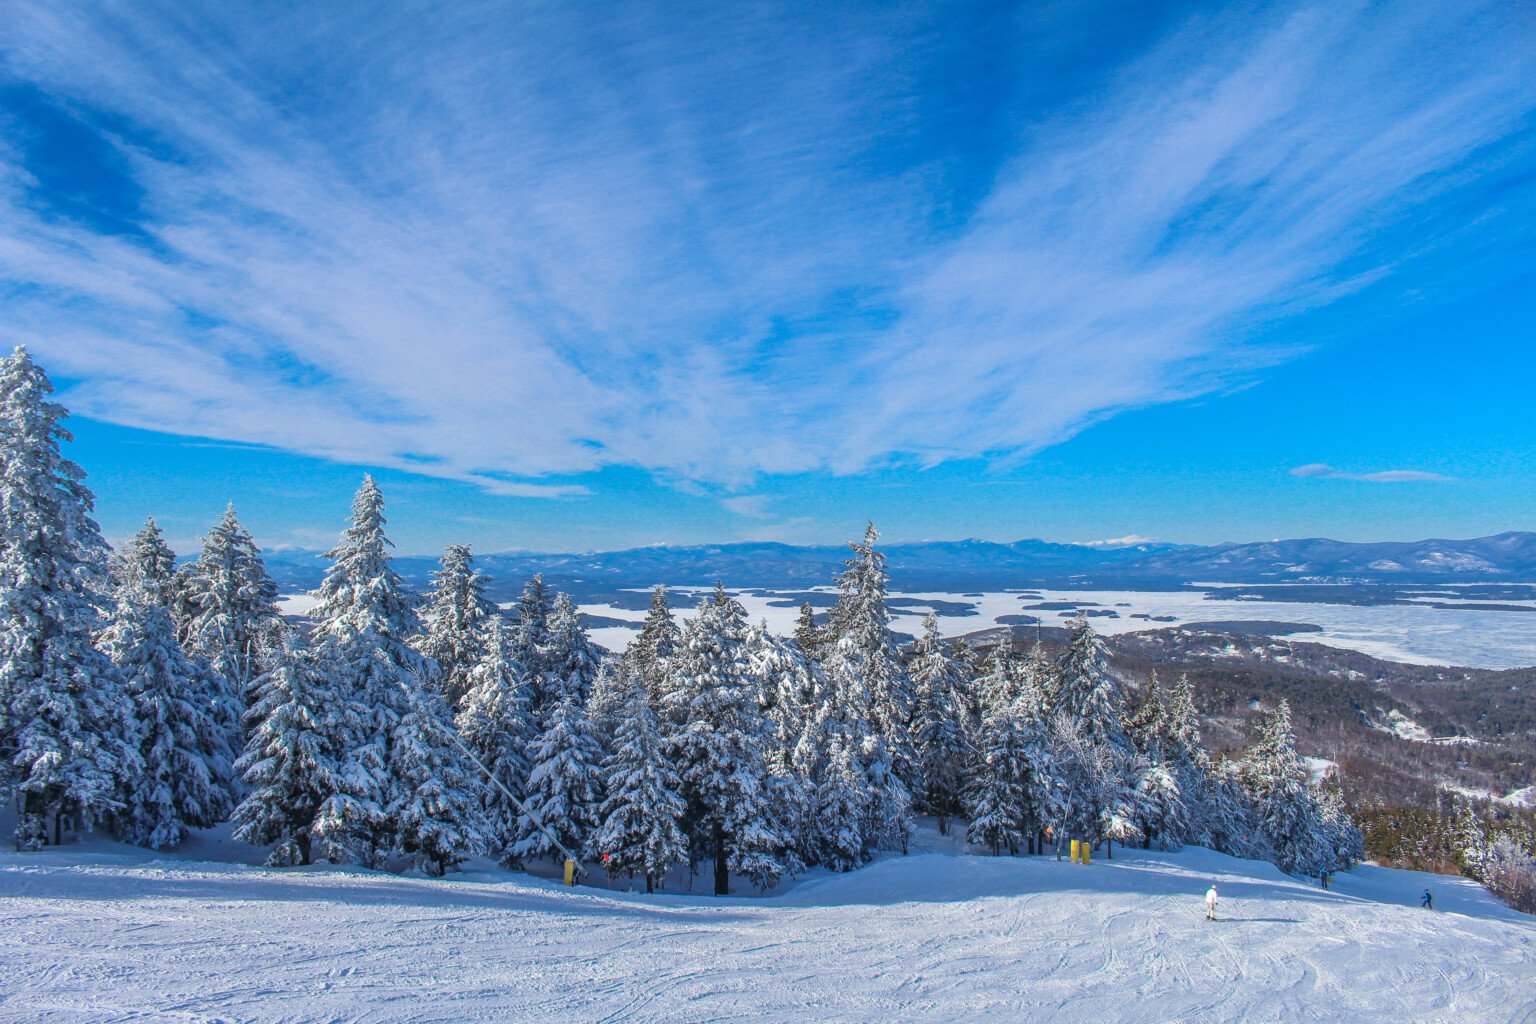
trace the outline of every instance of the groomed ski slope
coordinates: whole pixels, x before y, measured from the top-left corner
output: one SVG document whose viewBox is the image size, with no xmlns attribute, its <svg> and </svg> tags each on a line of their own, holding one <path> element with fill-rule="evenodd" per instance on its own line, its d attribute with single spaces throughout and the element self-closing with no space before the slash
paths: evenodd
<svg viewBox="0 0 1536 1024">
<path fill-rule="evenodd" d="M 644 895 L 576 888 L 488 868 L 436 881 L 334 868 L 288 871 L 144 855 L 106 845 L 0 858 L 0 1020 L 20 1022 L 213 1021 L 971 1021 L 1536 1021 L 1536 920 L 1509 911 L 1466 880 L 1362 866 L 1325 894 L 1270 867 L 1193 849 L 1173 855 L 1126 851 L 1092 864 L 928 853 L 887 859 L 846 876 L 818 874 L 771 899 Z M 1202 920 L 1201 895 L 1214 879 L 1221 894 L 1220 921 Z M 1426 883 L 1435 891 L 1436 911 L 1419 910 L 1416 896 Z"/>
</svg>

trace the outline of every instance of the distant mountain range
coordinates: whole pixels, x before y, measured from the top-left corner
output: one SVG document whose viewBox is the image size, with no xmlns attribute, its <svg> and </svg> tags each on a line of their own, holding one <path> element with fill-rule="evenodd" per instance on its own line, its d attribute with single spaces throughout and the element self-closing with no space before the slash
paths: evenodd
<svg viewBox="0 0 1536 1024">
<path fill-rule="evenodd" d="M 1091 546 L 1028 540 L 1006 543 L 972 540 L 884 545 L 894 589 L 906 591 L 972 591 L 1062 585 L 1155 590 L 1195 582 L 1260 584 L 1341 582 L 1402 583 L 1536 582 L 1536 532 L 1508 532 L 1476 539 L 1364 543 L 1306 539 L 1206 546 L 1148 543 L 1119 546 Z M 492 596 L 507 601 L 534 572 L 541 572 L 578 596 L 662 583 L 705 586 L 722 579 L 729 587 L 794 590 L 832 583 L 849 554 L 847 546 L 797 546 L 775 543 L 740 543 L 681 547 L 660 546 L 601 553 L 569 554 L 490 553 L 477 556 L 477 563 L 497 581 Z M 279 551 L 267 555 L 270 570 L 287 591 L 310 589 L 318 583 L 326 564 L 317 552 Z M 395 565 L 408 580 L 423 588 L 438 560 L 425 556 L 401 556 Z"/>
</svg>

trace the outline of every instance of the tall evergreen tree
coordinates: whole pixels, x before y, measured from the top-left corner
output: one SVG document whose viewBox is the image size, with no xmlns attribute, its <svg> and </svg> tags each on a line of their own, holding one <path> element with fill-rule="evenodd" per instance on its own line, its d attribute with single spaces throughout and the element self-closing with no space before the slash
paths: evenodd
<svg viewBox="0 0 1536 1024">
<path fill-rule="evenodd" d="M 602 796 L 601 760 L 602 754 L 583 711 L 574 694 L 567 694 L 552 709 L 545 729 L 530 751 L 532 766 L 527 780 L 526 811 L 519 816 L 513 854 L 517 859 L 558 858 L 562 854 L 548 834 L 552 832 L 569 851 L 578 855 L 597 826 Z"/>
<path fill-rule="evenodd" d="M 387 810 L 396 848 L 415 857 L 418 866 L 430 875 L 441 876 L 452 866 L 485 849 L 490 844 L 483 809 L 483 776 L 463 757 L 454 736 L 448 710 L 440 694 L 419 692 L 390 739 L 389 762 L 394 781 L 393 800 Z"/>
<path fill-rule="evenodd" d="M 637 635 L 624 652 L 624 661 L 631 670 L 638 673 L 648 689 L 654 694 L 657 686 L 665 677 L 666 662 L 676 648 L 680 634 L 668 602 L 666 588 L 659 584 L 653 588 L 650 607 Z"/>
<path fill-rule="evenodd" d="M 549 639 L 548 634 L 552 598 L 541 572 L 528 580 L 517 603 L 517 615 L 512 656 L 535 681 L 541 679 L 545 673 Z"/>
<path fill-rule="evenodd" d="M 91 516 L 95 499 L 83 483 L 84 471 L 61 454 L 61 443 L 73 439 L 63 424 L 68 410 L 49 400 L 54 386 L 22 347 L 0 363 L 0 786 L 19 796 L 18 848 L 35 849 L 48 841 L 50 824 L 54 842 L 61 841 L 64 823 L 86 828 L 115 808 L 122 788 L 142 767 L 133 737 L 123 726 L 132 720 L 132 710 L 114 666 L 91 642 L 105 608 L 106 547 Z"/>
<path fill-rule="evenodd" d="M 609 873 L 644 877 L 648 894 L 663 884 L 671 867 L 688 861 L 688 846 L 680 824 L 687 808 L 677 792 L 681 782 L 663 755 L 659 727 L 640 671 L 625 671 L 617 677 L 627 684 L 615 733 L 614 748 L 603 764 L 604 784 L 607 795 L 598 815 L 600 823 L 587 844 Z"/>
<path fill-rule="evenodd" d="M 332 852 L 348 846 L 363 863 L 375 863 L 392 848 L 399 837 L 391 812 L 408 780 L 398 775 L 391 760 L 395 732 L 403 719 L 414 711 L 435 674 L 435 665 L 410 647 L 407 639 L 420 633 L 420 622 L 406 587 L 391 563 L 382 495 L 371 477 L 366 477 L 354 500 L 351 525 L 344 533 L 341 544 L 329 553 L 332 563 L 317 594 L 315 639 L 327 643 L 336 669 L 367 714 L 344 757 L 342 773 L 348 784 L 346 790 L 333 796 L 322 813 L 318 830 Z"/>
<path fill-rule="evenodd" d="M 538 710 L 550 708 L 569 696 L 580 704 L 585 702 L 596 679 L 603 655 L 592 642 L 570 595 L 559 592 L 554 600 L 548 620 L 547 644 Z"/>
<path fill-rule="evenodd" d="M 469 673 L 469 689 L 457 718 L 460 737 L 486 769 L 519 801 L 526 793 L 530 749 L 537 734 L 532 714 L 532 684 L 520 665 L 512 658 L 513 638 L 511 628 L 498 617 L 491 620 L 482 657 Z M 517 808 L 498 787 L 490 784 L 484 789 L 485 813 L 491 842 L 509 865 L 516 863 L 509 851 L 516 838 Z"/>
<path fill-rule="evenodd" d="M 148 518 L 144 526 L 110 562 L 110 575 L 115 589 L 120 592 L 137 591 L 168 607 L 172 604 L 177 583 L 175 555 L 164 540 L 163 535 L 153 518 Z"/>
<path fill-rule="evenodd" d="M 817 623 L 814 610 L 808 601 L 803 601 L 800 607 L 794 636 L 798 646 L 809 658 L 818 659 L 824 655 L 826 644 L 826 632 L 821 624 Z"/>
<path fill-rule="evenodd" d="M 442 693 L 451 708 L 459 708 L 469 687 L 468 675 L 480 660 L 484 649 L 487 623 L 497 612 L 484 593 L 490 578 L 475 568 L 473 555 L 468 545 L 450 545 L 441 559 L 441 568 L 432 572 L 434 586 L 423 609 L 427 631 L 416 639 L 416 650 L 437 663 Z"/>
<path fill-rule="evenodd" d="M 1309 789 L 1307 770 L 1295 750 L 1289 704 L 1283 698 L 1262 730 L 1258 742 L 1247 753 L 1237 768 L 1237 780 L 1254 807 L 1257 823 L 1273 849 L 1276 863 L 1283 871 L 1310 875 L 1334 864 L 1333 852 L 1325 838 L 1317 805 Z"/>
<path fill-rule="evenodd" d="M 909 667 L 914 693 L 914 704 L 910 729 L 916 776 L 919 781 L 916 803 L 920 810 L 936 816 L 941 834 L 948 834 L 948 820 L 960 812 L 965 773 L 971 750 L 966 728 L 967 718 L 959 670 L 946 653 L 939 636 L 936 616 L 932 612 L 924 620 L 924 635 L 919 641 Z"/>
<path fill-rule="evenodd" d="M 673 658 L 664 713 L 668 722 L 664 749 L 680 775 L 682 795 L 689 810 L 685 822 L 695 848 L 714 858 L 715 894 L 728 895 L 730 872 L 746 874 L 764 888 L 776 881 L 784 866 L 779 854 L 786 841 L 773 830 L 767 800 L 767 766 L 763 746 L 766 732 L 755 687 L 745 675 L 738 622 L 743 617 L 729 606 L 735 603 L 718 591 L 715 598 L 701 602 L 697 616 L 684 627 L 680 644 Z"/>
<path fill-rule="evenodd" d="M 261 652 L 280 620 L 277 607 L 278 587 L 268 574 L 254 539 L 240 522 L 231 504 L 205 539 L 198 559 L 190 568 L 185 580 L 185 600 L 191 616 L 184 629 L 186 649 L 209 662 L 219 678 L 228 681 L 226 698 L 237 719 L 254 696 L 252 688 Z"/>
<path fill-rule="evenodd" d="M 190 829 L 210 827 L 226 819 L 233 805 L 232 793 L 234 757 L 227 720 L 217 716 L 209 697 L 220 689 L 207 668 L 187 657 L 179 646 L 168 610 L 159 602 L 157 589 L 137 583 L 120 591 L 113 623 L 102 635 L 101 644 L 116 666 L 133 702 L 135 734 L 143 767 L 125 785 L 124 810 L 117 817 L 118 832 L 128 841 L 158 849 L 180 844 Z"/>
<path fill-rule="evenodd" d="M 907 732 L 912 703 L 911 684 L 897 656 L 887 601 L 889 576 L 885 569 L 885 556 L 874 547 L 879 532 L 869 523 L 862 542 L 849 544 L 853 553 L 838 581 L 839 599 L 830 616 L 829 631 L 835 645 L 847 640 L 860 652 L 869 700 L 868 719 L 890 752 L 902 780 L 910 785 L 913 778 Z"/>
<path fill-rule="evenodd" d="M 342 764 L 361 725 L 362 711 L 344 692 L 325 649 L 312 653 L 286 632 L 256 682 L 258 698 L 247 714 L 251 732 L 245 751 L 235 765 L 247 787 L 247 794 L 233 812 L 234 838 L 256 845 L 276 844 L 266 863 L 270 866 L 308 865 L 315 851 L 315 822 L 330 798 L 349 789 Z"/>
</svg>

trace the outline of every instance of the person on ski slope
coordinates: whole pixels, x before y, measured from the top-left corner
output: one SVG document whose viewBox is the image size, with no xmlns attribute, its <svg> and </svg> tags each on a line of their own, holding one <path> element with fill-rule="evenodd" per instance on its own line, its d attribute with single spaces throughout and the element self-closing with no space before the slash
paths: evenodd
<svg viewBox="0 0 1536 1024">
<path fill-rule="evenodd" d="M 1426 887 L 1423 891 L 1421 898 L 1421 907 L 1428 909 L 1433 909 L 1432 897 L 1430 892 Z"/>
<path fill-rule="evenodd" d="M 1217 902 L 1217 891 L 1214 882 L 1206 893 L 1205 896 L 1206 920 L 1216 920 L 1215 914 Z"/>
</svg>

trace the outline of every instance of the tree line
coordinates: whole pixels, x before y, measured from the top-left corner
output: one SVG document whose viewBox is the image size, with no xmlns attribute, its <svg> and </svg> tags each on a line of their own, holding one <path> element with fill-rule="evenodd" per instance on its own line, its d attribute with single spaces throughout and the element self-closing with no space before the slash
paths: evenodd
<svg viewBox="0 0 1536 1024">
<path fill-rule="evenodd" d="M 1131 705 L 1086 620 L 1075 620 L 1062 655 L 943 642 L 931 614 L 918 641 L 903 647 L 890 628 L 886 572 L 873 525 L 854 545 L 825 623 L 806 606 L 790 638 L 754 623 L 720 584 L 680 623 L 660 586 L 634 642 L 614 657 L 591 643 L 572 599 L 533 577 L 509 615 L 491 603 L 469 547 L 449 547 L 423 599 L 392 568 L 383 493 L 365 477 L 306 622 L 285 621 L 256 545 L 231 508 L 208 535 L 197 558 L 181 568 L 152 520 L 116 554 L 102 540 L 82 470 L 62 455 L 65 416 L 43 371 L 19 348 L 0 367 L 0 782 L 17 802 L 16 846 L 32 850 L 94 825 L 152 849 L 176 845 L 192 830 L 232 820 L 236 838 L 271 848 L 268 864 L 409 862 L 434 875 L 480 853 L 515 867 L 570 852 L 654 890 L 680 866 L 711 870 L 718 894 L 737 876 L 765 889 L 811 865 L 849 871 L 883 851 L 905 851 L 919 814 L 997 854 L 1058 853 L 1067 842 L 1202 845 L 1303 873 L 1348 866 L 1364 854 L 1336 787 L 1311 785 L 1282 701 L 1245 755 L 1217 761 L 1204 750 L 1189 682 L 1148 684 Z"/>
</svg>

